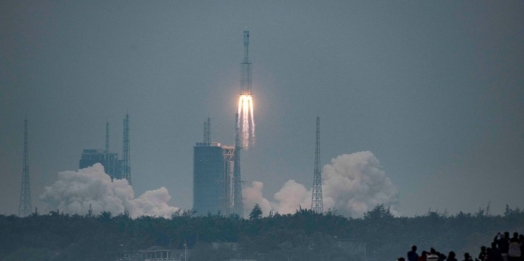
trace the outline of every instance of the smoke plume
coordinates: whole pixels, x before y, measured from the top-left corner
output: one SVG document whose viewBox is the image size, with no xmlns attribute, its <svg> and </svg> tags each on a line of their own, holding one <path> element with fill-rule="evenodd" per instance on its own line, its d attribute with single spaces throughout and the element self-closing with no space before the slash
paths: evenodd
<svg viewBox="0 0 524 261">
<path fill-rule="evenodd" d="M 75 214 L 86 215 L 91 207 L 93 214 L 98 214 L 104 211 L 110 212 L 114 215 L 127 211 L 133 218 L 144 215 L 149 216 L 161 216 L 168 217 L 179 209 L 168 205 L 167 203 L 171 198 L 167 189 L 164 187 L 146 192 L 137 198 L 135 198 L 133 189 L 125 179 L 119 180 L 115 178 L 112 182 L 110 177 L 104 171 L 104 167 L 98 163 L 90 167 L 76 171 L 66 171 L 58 173 L 58 180 L 52 185 L 46 187 L 44 192 L 40 197 L 47 211 L 56 210 L 68 214 Z"/>
<path fill-rule="evenodd" d="M 300 184 L 293 180 L 288 180 L 278 192 L 274 194 L 274 199 L 277 201 L 273 203 L 272 202 L 273 210 L 281 214 L 291 214 L 296 212 L 296 210 L 300 208 L 305 209 L 309 209 L 311 205 L 311 197 L 312 193 L 311 190 L 307 190 L 304 185 Z"/>
<path fill-rule="evenodd" d="M 247 211 L 244 216 L 248 216 L 253 207 L 257 204 L 261 207 L 263 213 L 267 214 L 272 208 L 269 201 L 265 198 L 262 195 L 263 183 L 258 181 L 253 181 L 250 187 L 244 188 L 242 192 L 243 198 L 244 210 Z"/>
<path fill-rule="evenodd" d="M 344 154 L 332 159 L 330 164 L 324 165 L 322 173 L 322 184 L 324 204 L 324 211 L 331 209 L 345 216 L 362 217 L 364 213 L 371 210 L 376 206 L 381 204 L 387 206 L 393 214 L 398 214 L 396 210 L 398 203 L 398 190 L 384 172 L 377 158 L 369 151 L 350 154 Z M 252 187 L 245 189 L 244 196 L 246 211 L 249 212 L 254 204 L 265 205 L 261 208 L 266 215 L 269 211 L 265 202 L 268 202 L 272 210 L 282 214 L 294 213 L 300 208 L 309 210 L 311 203 L 311 190 L 293 180 L 288 180 L 274 196 L 274 201 L 270 202 L 262 196 L 263 183 L 254 181 Z"/>
</svg>

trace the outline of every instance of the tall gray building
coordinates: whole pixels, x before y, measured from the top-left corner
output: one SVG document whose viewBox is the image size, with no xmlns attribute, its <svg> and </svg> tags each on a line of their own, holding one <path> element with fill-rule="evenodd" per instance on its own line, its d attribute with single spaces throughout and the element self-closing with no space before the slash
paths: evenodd
<svg viewBox="0 0 524 261">
<path fill-rule="evenodd" d="M 223 146 L 219 143 L 214 142 L 210 142 L 210 120 L 204 123 L 204 142 L 198 143 L 194 146 L 194 165 L 193 188 L 193 209 L 197 211 L 197 215 L 216 214 L 228 215 L 232 213 L 234 196 L 233 176 L 234 172 L 234 155 L 235 147 Z"/>
</svg>

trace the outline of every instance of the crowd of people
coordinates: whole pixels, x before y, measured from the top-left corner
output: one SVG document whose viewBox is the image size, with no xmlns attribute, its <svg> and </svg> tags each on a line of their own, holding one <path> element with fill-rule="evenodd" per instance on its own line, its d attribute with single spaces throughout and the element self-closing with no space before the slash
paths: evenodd
<svg viewBox="0 0 524 261">
<path fill-rule="evenodd" d="M 480 248 L 480 252 L 475 259 L 468 253 L 464 253 L 464 257 L 461 261 L 524 261 L 524 235 L 515 232 L 511 238 L 509 232 L 504 232 L 503 234 L 499 232 L 495 237 L 489 247 L 483 246 Z M 407 261 L 458 261 L 457 257 L 454 251 L 451 251 L 446 255 L 432 248 L 428 251 L 422 251 L 420 255 L 417 252 L 417 246 L 414 245 L 407 254 Z M 401 257 L 396 260 L 399 261 L 405 261 L 405 257 Z"/>
</svg>

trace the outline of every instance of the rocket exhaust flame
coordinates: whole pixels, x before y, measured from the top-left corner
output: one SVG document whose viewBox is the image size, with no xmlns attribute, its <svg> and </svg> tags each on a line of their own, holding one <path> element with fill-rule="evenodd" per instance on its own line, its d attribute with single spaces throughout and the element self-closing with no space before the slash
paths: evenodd
<svg viewBox="0 0 524 261">
<path fill-rule="evenodd" d="M 255 145 L 255 128 L 253 106 L 253 102 L 252 95 L 244 94 L 245 95 L 240 95 L 239 99 L 238 108 L 238 113 L 240 120 L 238 121 L 239 129 L 241 133 L 242 144 L 243 148 L 247 150 L 250 144 Z"/>
</svg>

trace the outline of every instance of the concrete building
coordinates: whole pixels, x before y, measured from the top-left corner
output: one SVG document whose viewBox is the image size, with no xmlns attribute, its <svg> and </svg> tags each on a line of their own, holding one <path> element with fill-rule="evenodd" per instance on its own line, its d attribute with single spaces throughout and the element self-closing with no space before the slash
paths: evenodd
<svg viewBox="0 0 524 261">
<path fill-rule="evenodd" d="M 202 143 L 196 143 L 194 150 L 194 155 L 193 204 L 193 208 L 197 211 L 197 215 L 216 214 L 228 215 L 230 212 L 230 203 L 233 193 L 233 189 L 234 147 L 223 146 L 219 143 L 213 142 L 206 142 Z"/>
<path fill-rule="evenodd" d="M 122 179 L 122 161 L 118 159 L 118 153 L 111 153 L 101 149 L 84 149 L 81 155 L 81 158 L 79 162 L 79 168 L 82 169 L 87 167 L 91 167 L 93 164 L 98 163 L 102 164 L 104 167 L 105 173 L 109 175 L 113 179 Z"/>
</svg>

